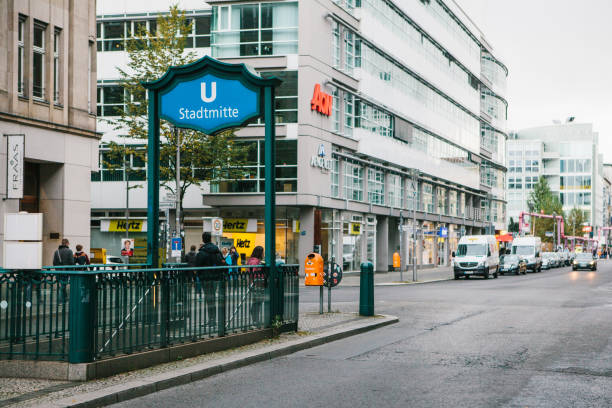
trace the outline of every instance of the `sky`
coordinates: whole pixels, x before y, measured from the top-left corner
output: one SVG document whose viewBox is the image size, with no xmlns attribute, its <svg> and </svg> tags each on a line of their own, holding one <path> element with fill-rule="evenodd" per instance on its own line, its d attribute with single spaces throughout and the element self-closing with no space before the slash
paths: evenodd
<svg viewBox="0 0 612 408">
<path fill-rule="evenodd" d="M 555 119 L 563 121 L 570 116 L 574 116 L 577 123 L 593 123 L 595 131 L 599 132 L 600 153 L 604 153 L 604 162 L 612 164 L 612 47 L 611 0 L 455 0 L 478 26 L 494 49 L 494 55 L 503 61 L 509 70 L 507 97 L 509 105 L 508 120 L 508 130 L 517 130 L 529 127 L 552 124 Z"/>
</svg>

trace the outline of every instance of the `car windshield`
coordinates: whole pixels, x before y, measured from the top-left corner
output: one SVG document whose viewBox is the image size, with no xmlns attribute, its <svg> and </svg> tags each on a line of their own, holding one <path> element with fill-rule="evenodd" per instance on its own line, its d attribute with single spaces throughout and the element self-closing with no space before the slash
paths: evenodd
<svg viewBox="0 0 612 408">
<path fill-rule="evenodd" d="M 459 244 L 457 252 L 457 256 L 480 256 L 487 255 L 487 246 L 483 244 Z"/>
<path fill-rule="evenodd" d="M 504 256 L 503 262 L 507 264 L 518 263 L 519 259 L 520 258 L 516 255 L 508 255 Z"/>
<path fill-rule="evenodd" d="M 576 259 L 579 260 L 592 260 L 593 258 L 591 254 L 587 253 L 580 253 L 576 255 Z"/>
<path fill-rule="evenodd" d="M 521 255 L 533 255 L 534 253 L 534 246 L 528 246 L 522 245 L 524 246 L 513 246 L 512 249 L 512 254 Z"/>
</svg>

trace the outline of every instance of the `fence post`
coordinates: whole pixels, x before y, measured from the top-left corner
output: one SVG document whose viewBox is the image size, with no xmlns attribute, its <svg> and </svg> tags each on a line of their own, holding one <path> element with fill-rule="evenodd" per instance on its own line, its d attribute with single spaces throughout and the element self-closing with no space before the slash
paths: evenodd
<svg viewBox="0 0 612 408">
<path fill-rule="evenodd" d="M 360 284 L 360 295 L 359 314 L 363 316 L 374 316 L 374 283 L 373 264 L 370 262 L 365 262 L 361 263 Z"/>
<path fill-rule="evenodd" d="M 160 308 L 161 306 L 160 327 L 160 347 L 167 347 L 169 338 L 169 323 L 170 315 L 169 311 L 170 305 L 170 282 L 169 284 L 170 276 L 170 271 L 167 270 L 160 272 L 161 295 Z"/>
<path fill-rule="evenodd" d="M 226 322 L 226 287 L 228 280 L 228 274 L 224 274 L 222 279 L 219 281 L 218 310 L 217 314 L 218 328 L 218 334 L 221 338 L 221 336 L 225 336 L 226 332 L 225 328 Z"/>
<path fill-rule="evenodd" d="M 69 276 L 70 291 L 69 306 L 69 328 L 70 332 L 69 343 L 69 363 L 83 363 L 93 361 L 95 353 L 95 324 L 97 307 L 96 273 L 91 273 L 81 272 L 78 274 L 73 274 Z"/>
</svg>

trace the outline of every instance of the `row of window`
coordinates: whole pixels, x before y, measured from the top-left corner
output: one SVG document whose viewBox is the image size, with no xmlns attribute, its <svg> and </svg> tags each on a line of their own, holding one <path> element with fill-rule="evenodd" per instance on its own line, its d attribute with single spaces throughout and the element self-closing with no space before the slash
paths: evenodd
<svg viewBox="0 0 612 408">
<path fill-rule="evenodd" d="M 24 97 L 31 97 L 41 100 L 49 101 L 49 88 L 46 82 L 46 73 L 48 69 L 46 54 L 51 51 L 53 56 L 51 69 L 53 73 L 52 102 L 60 104 L 61 70 L 61 28 L 57 27 L 53 29 L 51 40 L 51 47 L 48 46 L 48 24 L 34 19 L 30 41 L 29 19 L 21 14 L 18 21 L 17 40 L 17 87 L 18 95 Z M 27 86 L 27 71 L 31 71 L 31 91 Z"/>
<path fill-rule="evenodd" d="M 572 206 L 591 205 L 591 192 L 561 192 L 560 195 L 561 204 L 565 206 Z"/>
<path fill-rule="evenodd" d="M 481 69 L 482 75 L 486 78 L 492 83 L 496 85 L 502 91 L 506 89 L 507 71 L 489 54 L 485 52 L 482 54 L 481 61 Z"/>
<path fill-rule="evenodd" d="M 507 120 L 507 104 L 495 94 L 486 88 L 483 87 L 481 94 L 481 110 L 486 113 L 490 116 L 496 119 L 504 121 Z"/>
<path fill-rule="evenodd" d="M 298 75 L 297 71 L 275 71 L 273 72 L 261 72 L 260 74 L 265 77 L 269 77 L 273 76 L 282 80 L 281 84 L 275 90 L 275 103 L 276 123 L 297 123 L 297 107 L 298 103 L 297 90 Z M 144 92 L 140 95 L 128 95 L 127 91 L 119 84 L 98 84 L 97 91 L 97 116 L 118 116 L 123 111 L 127 109 L 127 102 L 137 103 L 141 103 L 145 101 L 145 96 Z"/>
<path fill-rule="evenodd" d="M 591 173 L 591 159 L 560 159 L 560 173 Z"/>
<path fill-rule="evenodd" d="M 143 31 L 148 32 L 155 37 L 157 30 L 157 19 L 143 19 L 139 20 L 106 21 L 97 23 L 97 51 L 122 51 L 126 49 L 126 42 Z M 186 26 L 179 34 L 186 37 L 186 48 L 199 48 L 210 47 L 211 19 L 210 15 L 201 15 L 186 19 Z M 191 23 L 191 30 L 187 29 Z"/>
<path fill-rule="evenodd" d="M 246 164 L 244 168 L 244 176 L 239 180 L 221 180 L 211 183 L 210 188 L 212 193 L 257 193 L 265 191 L 265 164 L 264 141 L 257 141 L 235 142 L 248 148 L 248 155 Z M 127 171 L 123 167 L 121 158 L 111 157 L 107 148 L 100 147 L 100 171 L 92 173 L 92 181 L 125 181 L 126 171 L 130 181 L 146 181 L 146 166 L 142 154 L 130 155 L 127 159 Z M 276 192 L 297 192 L 297 140 L 276 140 L 276 147 L 277 164 L 276 169 Z M 203 178 L 203 169 L 193 168 L 192 171 L 195 176 Z M 142 150 L 146 148 L 141 145 Z"/>
<path fill-rule="evenodd" d="M 508 168 L 510 173 L 523 173 L 521 172 L 530 173 L 538 173 L 540 168 L 539 164 L 539 160 L 533 159 L 527 159 L 523 160 L 515 159 L 510 159 L 508 162 Z"/>
<path fill-rule="evenodd" d="M 212 56 L 219 58 L 245 56 L 278 55 L 297 54 L 298 46 L 298 2 L 278 2 L 276 3 L 240 4 L 224 6 L 212 6 L 212 21 L 211 38 Z"/>
<path fill-rule="evenodd" d="M 591 176 L 583 176 L 577 175 L 579 176 L 560 176 L 560 190 L 569 190 L 580 189 L 587 190 L 591 189 Z"/>
<path fill-rule="evenodd" d="M 539 180 L 539 176 L 527 176 L 523 177 L 508 177 L 508 190 L 516 190 L 523 189 L 523 178 L 524 182 L 525 189 L 533 189 Z"/>
<path fill-rule="evenodd" d="M 481 199 L 481 209 L 484 216 L 484 220 L 490 222 L 505 222 L 506 216 L 506 204 L 495 200 Z"/>
<path fill-rule="evenodd" d="M 471 75 L 449 58 L 448 53 L 442 48 L 432 42 L 417 28 L 418 26 L 413 21 L 401 14 L 385 0 L 362 0 L 362 7 L 364 11 L 375 18 L 384 26 L 390 30 L 400 39 L 403 44 L 408 44 L 422 56 L 423 60 L 427 61 L 438 70 L 452 79 L 468 94 L 478 91 L 472 84 Z"/>
<path fill-rule="evenodd" d="M 524 152 L 522 151 L 524 150 L 509 150 L 508 153 L 508 157 L 511 158 L 521 158 L 524 156 L 525 158 L 529 157 L 534 158 L 532 157 L 536 157 L 536 158 L 540 156 L 540 150 L 536 147 L 529 147 L 531 148 L 526 148 Z"/>
<path fill-rule="evenodd" d="M 463 216 L 466 203 L 465 193 L 420 181 L 421 195 L 412 180 L 396 174 L 387 174 L 383 171 L 375 168 L 369 168 L 365 169 L 362 165 L 348 161 L 341 161 L 336 157 L 332 160 L 331 183 L 331 197 L 358 201 L 365 201 L 373 204 L 390 206 L 396 208 L 413 209 L 415 202 L 418 210 L 440 215 Z M 364 200 L 364 181 L 367 181 L 367 199 Z M 342 192 L 339 187 L 340 171 L 342 165 Z M 367 173 L 367 180 L 363 179 Z"/>
</svg>

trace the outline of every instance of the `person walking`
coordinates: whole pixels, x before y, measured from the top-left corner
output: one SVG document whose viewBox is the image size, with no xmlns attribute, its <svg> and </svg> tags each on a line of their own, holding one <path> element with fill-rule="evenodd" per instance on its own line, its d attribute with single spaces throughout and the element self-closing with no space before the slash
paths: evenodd
<svg viewBox="0 0 612 408">
<path fill-rule="evenodd" d="M 265 299 L 265 290 L 267 283 L 265 274 L 262 268 L 249 268 L 249 272 L 251 284 L 251 308 L 250 312 L 253 324 L 258 327 L 261 325 L 262 319 L 261 312 L 263 308 L 263 303 Z M 260 246 L 256 246 L 253 250 L 251 256 L 247 261 L 247 265 L 263 265 L 264 248 Z"/>
<path fill-rule="evenodd" d="M 217 286 L 221 283 L 223 270 L 217 269 L 207 269 L 198 271 L 198 278 L 201 280 L 204 287 L 204 295 L 207 313 L 207 320 L 209 329 L 217 328 L 216 299 Z M 203 245 L 197 253 L 195 267 L 208 267 L 221 266 L 225 265 L 222 254 L 218 247 L 211 242 L 211 232 L 204 232 L 202 235 Z"/>
<path fill-rule="evenodd" d="M 75 261 L 74 256 L 72 251 L 69 247 L 69 239 L 63 238 L 61 244 L 55 252 L 53 258 L 53 266 L 67 266 L 74 265 Z M 58 275 L 57 279 L 60 287 L 58 298 L 58 303 L 65 303 L 68 299 L 67 289 L 67 285 L 68 281 L 66 276 Z"/>
<path fill-rule="evenodd" d="M 229 266 L 233 265 L 233 260 L 230 253 L 229 252 L 228 248 L 224 247 L 221 251 L 222 251 L 222 255 L 226 265 Z M 235 269 L 230 267 L 227 271 L 230 280 L 234 279 L 233 272 L 234 274 Z"/>
<path fill-rule="evenodd" d="M 74 261 L 75 265 L 90 265 L 91 263 L 88 255 L 82 250 L 83 246 L 77 243 L 76 247 L 76 251 L 74 254 Z"/>
<path fill-rule="evenodd" d="M 185 253 L 185 262 L 188 266 L 193 267 L 197 266 L 196 265 L 196 258 L 197 256 L 196 245 L 191 245 L 190 250 L 186 255 Z"/>
</svg>

